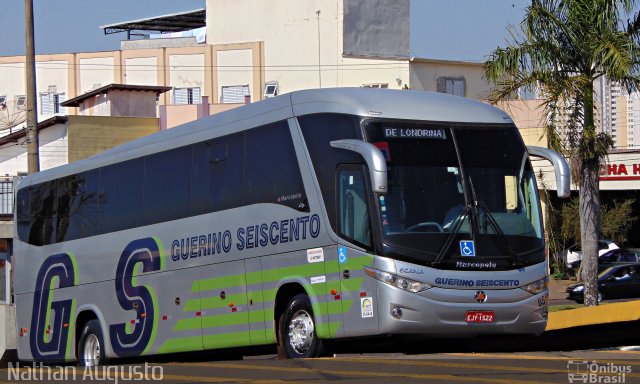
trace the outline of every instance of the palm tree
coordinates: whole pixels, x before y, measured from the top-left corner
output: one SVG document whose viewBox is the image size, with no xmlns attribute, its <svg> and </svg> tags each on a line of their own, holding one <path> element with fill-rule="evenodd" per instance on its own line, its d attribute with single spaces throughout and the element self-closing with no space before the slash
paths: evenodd
<svg viewBox="0 0 640 384">
<path fill-rule="evenodd" d="M 564 152 L 571 158 L 579 187 L 581 238 L 583 257 L 582 277 L 585 283 L 585 305 L 597 305 L 597 281 L 598 243 L 600 223 L 599 172 L 600 164 L 613 142 L 609 135 L 597 132 L 594 117 L 594 81 L 603 77 L 623 85 L 630 91 L 640 88 L 639 66 L 640 62 L 640 13 L 633 12 L 635 0 L 533 0 L 531 5 L 527 8 L 521 26 L 521 33 L 512 33 L 512 40 L 507 48 L 497 48 L 485 63 L 485 77 L 497 85 L 490 97 L 492 102 L 511 98 L 517 92 L 523 89 L 530 91 L 540 90 L 548 118 L 546 132 L 551 148 Z"/>
</svg>

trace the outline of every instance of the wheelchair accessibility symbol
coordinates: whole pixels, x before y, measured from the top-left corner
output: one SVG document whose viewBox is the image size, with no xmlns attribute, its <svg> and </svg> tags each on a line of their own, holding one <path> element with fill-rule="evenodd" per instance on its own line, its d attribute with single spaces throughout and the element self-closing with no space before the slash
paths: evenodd
<svg viewBox="0 0 640 384">
<path fill-rule="evenodd" d="M 464 241 L 460 241 L 460 250 L 461 256 L 470 257 L 476 257 L 474 241 L 468 240 L 462 240 Z"/>
</svg>

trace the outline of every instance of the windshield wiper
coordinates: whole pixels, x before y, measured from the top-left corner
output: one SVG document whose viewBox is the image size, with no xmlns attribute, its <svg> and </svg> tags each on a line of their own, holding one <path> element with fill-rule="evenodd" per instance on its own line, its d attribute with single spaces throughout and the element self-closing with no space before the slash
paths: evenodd
<svg viewBox="0 0 640 384">
<path fill-rule="evenodd" d="M 450 227 L 451 228 L 449 233 L 444 244 L 440 249 L 435 259 L 431 262 L 432 266 L 436 266 L 442 262 L 447 252 L 451 246 L 455 237 L 459 232 L 462 226 L 463 222 L 470 219 L 473 214 L 472 209 L 470 204 L 466 204 L 464 209 L 464 213 L 461 212 L 453 221 Z"/>
<path fill-rule="evenodd" d="M 472 195 L 474 207 L 475 208 L 474 215 L 476 220 L 474 230 L 478 230 L 478 232 L 474 232 L 479 234 L 479 221 L 480 215 L 477 209 L 481 209 L 485 212 L 482 216 L 483 220 L 483 227 L 485 234 L 487 231 L 487 221 L 493 229 L 497 236 L 491 236 L 501 252 L 510 256 L 514 267 L 522 266 L 525 264 L 520 257 L 511 247 L 504 233 L 495 219 L 484 201 L 479 201 L 476 194 L 474 184 L 470 176 L 468 179 Z"/>
<path fill-rule="evenodd" d="M 497 236 L 490 236 L 494 240 L 500 250 L 511 257 L 513 266 L 516 267 L 524 266 L 525 264 L 518 253 L 515 252 L 511 247 L 504 233 L 496 221 L 491 212 L 484 202 L 479 202 L 478 207 L 484 211 L 483 220 L 483 226 L 486 233 L 487 221 L 493 229 Z"/>
</svg>

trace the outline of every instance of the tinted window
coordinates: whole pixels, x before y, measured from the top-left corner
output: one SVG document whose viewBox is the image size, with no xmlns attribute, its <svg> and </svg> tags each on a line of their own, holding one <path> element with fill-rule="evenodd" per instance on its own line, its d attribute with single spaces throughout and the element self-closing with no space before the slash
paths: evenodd
<svg viewBox="0 0 640 384">
<path fill-rule="evenodd" d="M 339 232 L 343 237 L 356 243 L 369 248 L 372 242 L 371 240 L 370 219 L 366 195 L 365 180 L 361 166 L 343 166 L 338 173 L 339 226 Z"/>
<path fill-rule="evenodd" d="M 194 148 L 192 177 L 191 214 L 195 215 L 238 207 L 242 205 L 242 182 L 243 160 L 243 134 L 235 134 L 204 143 L 196 144 Z"/>
<path fill-rule="evenodd" d="M 26 187 L 19 190 L 16 196 L 16 207 L 17 229 L 17 234 L 19 239 L 25 242 L 28 242 L 33 216 L 30 207 L 30 194 L 31 196 L 30 188 Z"/>
<path fill-rule="evenodd" d="M 293 208 L 308 211 L 307 202 L 295 152 L 287 123 L 284 121 L 252 129 L 245 134 L 245 152 L 243 200 L 244 205 L 263 203 L 281 204 Z"/>
<path fill-rule="evenodd" d="M 98 233 L 106 233 L 136 227 L 142 225 L 142 199 L 143 159 L 137 159 L 117 164 L 115 164 L 102 169 L 100 175 L 100 190 L 98 224 Z"/>
<path fill-rule="evenodd" d="M 618 257 L 619 251 L 615 250 L 614 250 L 606 253 L 599 257 L 600 261 L 601 262 L 616 262 Z"/>
<path fill-rule="evenodd" d="M 44 245 L 54 243 L 54 218 L 56 207 L 56 181 L 50 181 L 29 188 L 31 193 L 30 200 L 30 206 L 32 217 L 32 222 L 30 228 L 29 243 L 36 245 Z"/>
<path fill-rule="evenodd" d="M 335 179 L 335 174 L 338 163 L 363 163 L 362 158 L 353 152 L 331 147 L 330 142 L 336 140 L 357 138 L 358 121 L 354 116 L 334 114 L 314 114 L 302 116 L 298 118 L 304 138 L 320 187 L 329 219 L 333 227 L 336 228 Z"/>
<path fill-rule="evenodd" d="M 99 175 L 99 171 L 92 171 L 70 176 L 58 180 L 57 203 L 56 243 L 96 235 L 97 231 L 98 195 Z"/>
<path fill-rule="evenodd" d="M 622 252 L 621 252 L 619 261 L 622 262 L 633 262 L 637 261 L 636 254 L 632 252 L 624 251 Z"/>
<path fill-rule="evenodd" d="M 145 159 L 144 186 L 143 212 L 144 224 L 151 224 L 183 218 L 189 216 L 189 208 L 191 181 L 191 175 L 192 147 L 188 146 L 148 156 Z"/>
</svg>

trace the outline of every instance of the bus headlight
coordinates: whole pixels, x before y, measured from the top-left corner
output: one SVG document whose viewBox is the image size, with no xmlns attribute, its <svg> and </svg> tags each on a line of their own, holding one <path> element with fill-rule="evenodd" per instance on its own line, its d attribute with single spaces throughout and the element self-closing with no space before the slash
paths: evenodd
<svg viewBox="0 0 640 384">
<path fill-rule="evenodd" d="M 549 281 L 548 277 L 544 277 L 544 278 L 529 284 L 521 288 L 532 294 L 538 294 L 542 292 L 548 287 L 548 283 Z"/>
<path fill-rule="evenodd" d="M 382 282 L 400 289 L 414 293 L 420 292 L 431 288 L 431 286 L 427 284 L 404 277 L 401 277 L 391 273 L 371 268 L 365 267 L 364 269 L 366 274 Z"/>
</svg>

